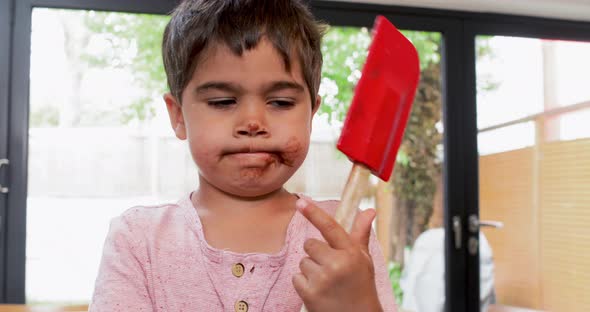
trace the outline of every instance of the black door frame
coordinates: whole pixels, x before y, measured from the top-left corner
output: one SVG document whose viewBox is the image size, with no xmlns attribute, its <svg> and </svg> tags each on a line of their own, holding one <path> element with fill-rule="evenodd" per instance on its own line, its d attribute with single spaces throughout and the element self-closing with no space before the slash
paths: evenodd
<svg viewBox="0 0 590 312">
<path fill-rule="evenodd" d="M 590 41 L 590 23 L 506 15 L 473 13 L 443 10 L 325 1 L 310 1 L 315 15 L 333 25 L 370 27 L 376 14 L 385 14 L 401 29 L 442 32 L 443 36 L 443 116 L 445 127 L 445 230 L 452 234 L 452 216 L 459 216 L 465 230 L 469 215 L 478 216 L 478 171 L 477 132 L 475 102 L 475 36 L 481 34 L 523 36 Z M 6 226 L 0 228 L 0 302 L 13 303 L 25 303 L 25 267 L 28 136 L 28 113 L 31 12 L 34 7 L 73 9 L 87 9 L 136 13 L 167 14 L 179 0 L 0 0 L 0 42 L 8 42 L 7 47 L 0 47 L 0 157 L 7 154 L 11 162 L 7 175 L 10 182 L 11 191 L 8 196 L 0 197 L 0 214 Z M 452 240 L 446 240 L 446 311 L 460 312 L 477 311 L 479 306 L 479 266 L 478 255 L 468 256 L 466 249 L 469 234 L 465 231 L 462 236 L 462 248 L 456 249 Z"/>
<path fill-rule="evenodd" d="M 10 47 L 12 28 L 12 14 L 13 0 L 0 0 L 0 42 L 6 43 L 6 47 L 0 49 L 0 159 L 4 159 L 8 158 L 8 120 L 10 80 Z M 0 300 L 5 288 L 5 263 L 6 237 L 5 233 L 7 198 L 8 194 L 0 194 Z M 8 182 L 8 167 L 0 167 L 0 185 L 7 186 Z"/>
<path fill-rule="evenodd" d="M 465 163 L 466 170 L 465 185 L 465 202 L 466 212 L 463 224 L 468 226 L 469 216 L 475 215 L 479 221 L 479 201 L 478 152 L 477 137 L 478 131 L 476 109 L 477 98 L 476 77 L 476 37 L 482 35 L 521 37 L 581 41 L 590 43 L 590 22 L 578 22 L 539 18 L 481 14 L 465 17 L 463 24 L 464 64 L 464 85 L 463 94 L 465 106 L 465 114 L 473 117 L 463 120 L 466 124 L 465 129 L 468 139 L 464 142 L 466 154 Z M 466 254 L 467 259 L 466 272 L 467 276 L 466 291 L 467 301 L 473 303 L 479 300 L 479 256 L 470 256 Z M 446 267 L 453 266 L 458 270 L 457 264 L 447 262 Z M 465 232 L 467 238 L 476 237 L 471 233 Z M 469 287 L 477 287 L 478 291 L 470 291 Z M 449 284 L 447 277 L 447 293 L 452 284 Z M 450 242 L 446 241 L 447 252 Z M 446 228 L 448 232 L 450 228 L 448 222 Z M 452 299 L 453 303 L 458 299 Z M 464 245 L 469 243 L 465 240 Z"/>
</svg>

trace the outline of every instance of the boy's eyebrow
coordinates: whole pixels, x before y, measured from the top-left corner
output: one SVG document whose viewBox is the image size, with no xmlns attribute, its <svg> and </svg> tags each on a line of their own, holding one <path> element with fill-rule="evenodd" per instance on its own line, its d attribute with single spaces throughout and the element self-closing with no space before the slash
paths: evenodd
<svg viewBox="0 0 590 312">
<path fill-rule="evenodd" d="M 215 81 L 211 81 L 202 84 L 196 87 L 195 92 L 199 93 L 207 91 L 214 89 L 216 90 L 229 92 L 234 93 L 238 93 L 242 91 L 244 89 L 238 85 L 232 83 L 226 82 Z"/>
<path fill-rule="evenodd" d="M 233 93 L 242 93 L 243 89 L 242 87 L 236 84 L 227 82 L 215 81 L 211 81 L 202 84 L 196 87 L 195 92 L 198 93 L 205 92 L 211 90 L 216 90 L 228 92 Z M 276 81 L 270 84 L 264 88 L 265 93 L 270 93 L 279 91 L 287 89 L 292 89 L 299 92 L 303 92 L 305 90 L 303 86 L 295 82 L 286 80 L 282 81 Z"/>
<path fill-rule="evenodd" d="M 277 81 L 272 83 L 266 88 L 265 89 L 265 93 L 270 93 L 279 91 L 287 89 L 293 89 L 296 91 L 302 92 L 305 90 L 303 86 L 295 82 L 284 80 L 286 81 Z"/>
</svg>

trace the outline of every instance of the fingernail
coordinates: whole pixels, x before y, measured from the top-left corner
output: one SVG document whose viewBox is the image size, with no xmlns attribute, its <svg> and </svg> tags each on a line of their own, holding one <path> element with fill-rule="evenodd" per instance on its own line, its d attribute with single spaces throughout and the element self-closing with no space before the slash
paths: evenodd
<svg viewBox="0 0 590 312">
<path fill-rule="evenodd" d="M 301 198 L 296 201 L 296 208 L 301 211 L 302 210 L 308 205 L 307 201 L 302 198 Z"/>
</svg>

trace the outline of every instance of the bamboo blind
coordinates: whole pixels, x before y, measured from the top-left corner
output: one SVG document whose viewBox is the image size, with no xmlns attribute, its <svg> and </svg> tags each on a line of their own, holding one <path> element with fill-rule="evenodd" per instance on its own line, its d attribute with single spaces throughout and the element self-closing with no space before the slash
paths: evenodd
<svg viewBox="0 0 590 312">
<path fill-rule="evenodd" d="M 541 216 L 542 266 L 543 304 L 546 309 L 552 311 L 590 311 L 590 246 L 590 139 L 565 142 L 557 142 L 547 143 L 542 146 L 542 158 L 540 170 L 540 198 Z"/>
<path fill-rule="evenodd" d="M 504 228 L 484 230 L 494 253 L 496 294 L 499 303 L 515 306 L 534 308 L 540 308 L 539 269 L 538 259 L 539 255 L 538 245 L 531 242 L 539 239 L 536 230 L 538 226 L 535 222 L 535 211 L 533 207 L 533 148 L 527 148 L 503 153 L 480 157 L 480 220 L 496 220 L 504 222 Z"/>
<path fill-rule="evenodd" d="M 590 139 L 551 142 L 535 147 L 480 157 L 480 208 L 482 220 L 500 220 L 506 225 L 502 230 L 492 229 L 484 231 L 493 249 L 496 267 L 496 287 L 498 302 L 503 304 L 554 311 L 590 311 L 590 250 Z"/>
</svg>

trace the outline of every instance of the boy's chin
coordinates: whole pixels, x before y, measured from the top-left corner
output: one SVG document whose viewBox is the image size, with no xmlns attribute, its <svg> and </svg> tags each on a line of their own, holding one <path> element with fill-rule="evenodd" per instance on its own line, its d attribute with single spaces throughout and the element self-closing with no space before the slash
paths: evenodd
<svg viewBox="0 0 590 312">
<path fill-rule="evenodd" d="M 258 184 L 238 185 L 234 185 L 227 187 L 226 192 L 239 197 L 248 198 L 252 199 L 269 196 L 279 191 L 283 188 L 284 183 L 273 183 L 271 184 Z"/>
<path fill-rule="evenodd" d="M 276 168 L 230 168 L 233 170 L 199 171 L 199 179 L 203 187 L 210 186 L 228 195 L 238 197 L 245 199 L 253 199 L 271 196 L 279 191 L 283 189 L 284 184 L 295 174 L 297 167 L 288 167 L 283 166 Z"/>
<path fill-rule="evenodd" d="M 249 180 L 248 179 L 242 180 L 218 180 L 216 179 L 210 180 L 201 175 L 200 179 L 201 183 L 205 183 L 222 192 L 231 196 L 247 199 L 255 199 L 270 196 L 281 190 L 288 179 L 275 177 L 270 181 L 260 181 L 265 179 Z"/>
<path fill-rule="evenodd" d="M 281 186 L 277 188 L 265 188 L 249 189 L 245 189 L 233 190 L 229 193 L 237 197 L 252 199 L 254 199 L 266 197 L 278 192 L 282 189 L 282 186 Z"/>
</svg>

